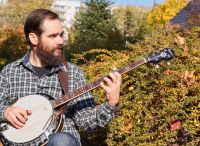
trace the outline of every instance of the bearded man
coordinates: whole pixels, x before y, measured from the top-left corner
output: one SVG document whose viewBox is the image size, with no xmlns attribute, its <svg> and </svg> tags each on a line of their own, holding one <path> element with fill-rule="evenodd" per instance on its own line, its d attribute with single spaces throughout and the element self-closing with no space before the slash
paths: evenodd
<svg viewBox="0 0 200 146">
<path fill-rule="evenodd" d="M 13 105 L 13 101 L 22 97 L 28 96 L 30 101 L 31 103 L 34 97 L 28 95 L 40 94 L 49 100 L 53 100 L 60 97 L 64 94 L 59 78 L 58 71 L 67 72 L 68 76 L 68 91 L 70 92 L 87 84 L 87 82 L 83 72 L 75 65 L 68 62 L 67 68 L 63 63 L 65 59 L 63 54 L 64 38 L 63 39 L 64 32 L 61 23 L 61 21 L 56 13 L 46 9 L 36 9 L 27 16 L 24 26 L 24 30 L 26 41 L 29 45 L 30 49 L 23 58 L 9 64 L 4 67 L 0 74 L 0 122 L 7 122 L 15 128 L 17 129 L 21 129 L 25 126 L 31 115 L 35 111 L 18 106 Z M 67 103 L 68 108 L 65 112 L 65 117 L 64 126 L 60 132 L 50 133 L 50 136 L 44 138 L 45 134 L 42 135 L 26 143 L 17 143 L 7 140 L 2 134 L 1 137 L 2 141 L 10 145 L 34 146 L 43 144 L 43 139 L 47 140 L 46 146 L 77 146 L 81 145 L 80 135 L 76 127 L 77 127 L 87 130 L 93 129 L 99 126 L 103 127 L 114 118 L 114 114 L 119 104 L 119 99 L 121 80 L 121 75 L 116 72 L 110 72 L 109 77 L 105 77 L 103 82 L 100 83 L 101 87 L 105 90 L 107 96 L 105 102 L 96 106 L 94 100 L 90 92 L 88 92 Z"/>
</svg>

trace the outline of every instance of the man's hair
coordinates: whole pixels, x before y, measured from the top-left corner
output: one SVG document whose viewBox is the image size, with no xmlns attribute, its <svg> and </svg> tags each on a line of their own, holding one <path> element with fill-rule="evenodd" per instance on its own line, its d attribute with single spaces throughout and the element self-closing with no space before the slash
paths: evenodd
<svg viewBox="0 0 200 146">
<path fill-rule="evenodd" d="M 34 33 L 38 36 L 40 36 L 41 35 L 43 31 L 41 27 L 45 19 L 53 20 L 55 19 L 59 19 L 59 18 L 58 14 L 55 13 L 47 9 L 37 9 L 33 11 L 27 16 L 27 17 L 25 21 L 24 27 L 24 31 L 26 39 L 26 43 L 27 43 L 31 45 L 31 43 L 28 36 L 29 36 L 29 33 Z"/>
</svg>

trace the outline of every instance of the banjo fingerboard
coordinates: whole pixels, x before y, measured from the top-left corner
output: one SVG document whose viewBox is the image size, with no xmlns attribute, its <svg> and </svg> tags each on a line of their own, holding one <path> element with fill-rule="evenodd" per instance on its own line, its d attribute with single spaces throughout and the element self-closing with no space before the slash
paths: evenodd
<svg viewBox="0 0 200 146">
<path fill-rule="evenodd" d="M 53 108 L 55 108 L 64 104 L 76 98 L 81 95 L 94 89 L 97 88 L 104 79 L 104 77 L 107 77 L 105 76 L 104 76 L 100 78 L 91 83 L 79 88 L 74 90 L 74 91 L 68 93 L 63 96 L 52 101 L 51 101 Z M 116 71 L 121 74 L 123 74 L 130 71 L 131 70 L 147 62 L 144 58 L 140 60 L 132 63 L 121 69 L 117 70 Z"/>
</svg>

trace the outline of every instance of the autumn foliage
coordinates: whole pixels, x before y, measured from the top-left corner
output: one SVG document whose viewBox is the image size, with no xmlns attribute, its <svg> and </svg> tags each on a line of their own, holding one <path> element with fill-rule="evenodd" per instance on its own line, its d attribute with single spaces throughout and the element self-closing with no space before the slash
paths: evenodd
<svg viewBox="0 0 200 146">
<path fill-rule="evenodd" d="M 93 81 L 99 77 L 108 73 L 115 67 L 120 68 L 132 62 L 147 56 L 151 52 L 155 52 L 164 48 L 173 48 L 176 54 L 175 58 L 171 60 L 169 65 L 164 61 L 159 63 L 160 68 L 155 68 L 155 64 L 145 64 L 123 75 L 123 79 L 121 91 L 121 101 L 119 110 L 116 114 L 116 118 L 111 122 L 106 129 L 101 129 L 87 134 L 82 131 L 82 141 L 83 145 L 94 145 L 99 146 L 106 145 L 110 146 L 139 145 L 143 146 L 149 145 L 153 146 L 162 145 L 182 145 L 195 146 L 199 145 L 200 133 L 200 83 L 200 53 L 199 46 L 200 42 L 199 38 L 200 30 L 198 26 L 196 28 L 177 33 L 167 31 L 157 32 L 154 33 L 143 41 L 135 44 L 131 44 L 128 46 L 128 50 L 120 51 L 109 51 L 106 49 L 94 49 L 82 54 L 76 54 L 72 61 L 81 67 L 85 72 L 89 81 Z M 15 60 L 24 54 L 27 50 L 23 43 L 23 36 L 20 30 L 11 33 L 9 29 L 5 33 L 1 33 L 0 40 L 0 44 L 1 66 L 2 66 L 13 60 Z M 97 104 L 102 103 L 106 99 L 103 91 L 99 88 L 93 91 L 94 96 Z"/>
<path fill-rule="evenodd" d="M 174 59 L 170 61 L 170 65 L 164 61 L 159 63 L 160 68 L 155 68 L 155 64 L 147 64 L 140 66 L 124 75 L 122 84 L 120 108 L 116 113 L 116 118 L 104 129 L 99 129 L 91 133 L 81 132 L 83 145 L 87 146 L 91 145 L 100 146 L 106 145 L 111 146 L 170 146 L 175 145 L 200 146 L 200 57 L 200 50 L 199 46 L 200 42 L 200 28 L 197 27 L 192 29 L 177 33 L 169 31 L 165 31 L 155 32 L 142 41 L 135 44 L 128 44 L 127 49 L 121 51 L 95 48 L 81 54 L 75 54 L 73 58 L 72 62 L 80 66 L 85 73 L 90 82 L 93 81 L 99 77 L 109 73 L 114 67 L 121 68 L 130 63 L 147 56 L 149 53 L 158 51 L 164 48 L 173 48 L 176 54 Z M 14 31 L 11 26 L 0 31 L 0 69 L 6 64 L 23 56 L 28 49 L 24 42 L 24 37 L 22 27 L 19 27 Z M 161 9 L 156 7 L 154 11 L 148 16 L 148 20 L 152 24 L 161 26 L 170 18 L 167 16 L 163 17 L 162 11 L 166 12 L 171 18 L 178 10 L 172 12 L 168 9 L 170 5 L 163 5 Z M 99 88 L 92 91 L 97 104 L 103 103 L 106 99 L 104 91 Z M 174 7 L 181 9 L 184 5 L 184 3 L 180 5 L 174 0 Z"/>
<path fill-rule="evenodd" d="M 173 48 L 176 53 L 176 55 L 174 59 L 170 61 L 170 66 L 164 61 L 159 63 L 160 68 L 155 68 L 155 64 L 146 64 L 135 69 L 126 74 L 123 75 L 123 79 L 121 91 L 121 101 L 120 108 L 116 114 L 116 118 L 111 122 L 106 130 L 102 130 L 96 131 L 96 136 L 90 134 L 90 136 L 83 134 L 82 139 L 84 145 L 98 145 L 121 146 L 128 145 L 132 146 L 137 145 L 147 146 L 168 145 L 190 145 L 192 146 L 199 145 L 200 139 L 200 88 L 200 61 L 199 38 L 200 28 L 195 28 L 192 30 L 188 30 L 180 33 L 168 32 L 159 32 L 152 34 L 152 36 L 139 43 L 129 46 L 130 51 L 117 52 L 119 51 L 110 51 L 99 49 L 90 51 L 80 55 L 76 55 L 75 63 L 80 65 L 86 73 L 88 78 L 93 81 L 98 77 L 106 74 L 111 71 L 114 66 L 120 68 L 129 63 L 129 62 L 133 62 L 146 56 L 151 52 L 155 52 L 164 48 Z M 97 103 L 99 104 L 105 100 L 105 96 L 102 90 L 96 89 L 93 93 Z"/>
<path fill-rule="evenodd" d="M 0 69 L 5 65 L 9 63 L 18 59 L 23 56 L 28 49 L 27 45 L 26 47 L 23 31 L 22 26 L 18 26 L 20 27 L 16 30 L 14 30 L 10 27 L 11 28 L 7 27 L 5 29 L 1 30 L 0 31 Z"/>
<path fill-rule="evenodd" d="M 168 22 L 187 4 L 187 0 L 166 0 L 161 4 L 155 5 L 151 11 L 147 15 L 147 20 L 148 24 L 154 28 L 155 29 L 161 28 Z"/>
</svg>

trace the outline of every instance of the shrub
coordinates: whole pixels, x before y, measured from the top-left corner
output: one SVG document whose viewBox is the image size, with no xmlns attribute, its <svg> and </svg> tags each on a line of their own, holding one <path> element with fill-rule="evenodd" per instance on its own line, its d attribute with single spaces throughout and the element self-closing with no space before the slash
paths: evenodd
<svg viewBox="0 0 200 146">
<path fill-rule="evenodd" d="M 155 33 L 150 37 L 141 42 L 129 46 L 130 51 L 126 52 L 109 51 L 103 50 L 87 52 L 76 57 L 74 62 L 79 64 L 86 73 L 90 81 L 99 76 L 108 73 L 114 65 L 121 67 L 129 62 L 133 62 L 153 51 L 158 51 L 165 47 L 174 49 L 176 55 L 169 66 L 163 61 L 159 63 L 160 67 L 156 69 L 154 64 L 147 64 L 139 67 L 123 75 L 123 81 L 121 91 L 121 101 L 120 108 L 116 114 L 116 118 L 109 124 L 106 130 L 96 131 L 96 137 L 93 135 L 88 136 L 83 132 L 82 137 L 83 145 L 107 145 L 111 146 L 134 145 L 171 145 L 175 144 L 180 145 L 200 145 L 200 116 L 200 83 L 200 67 L 199 34 L 200 30 L 198 27 L 193 29 L 178 33 L 164 31 Z M 105 96 L 102 90 L 97 89 L 93 91 L 94 97 L 98 104 L 105 100 Z M 90 139 L 92 136 L 93 140 Z"/>
<path fill-rule="evenodd" d="M 0 36 L 0 70 L 7 64 L 18 59 L 22 57 L 28 49 L 28 48 L 24 42 L 24 38 L 21 26 L 18 30 L 14 30 L 7 28 L 3 30 L 0 30 L 2 33 Z"/>
</svg>

